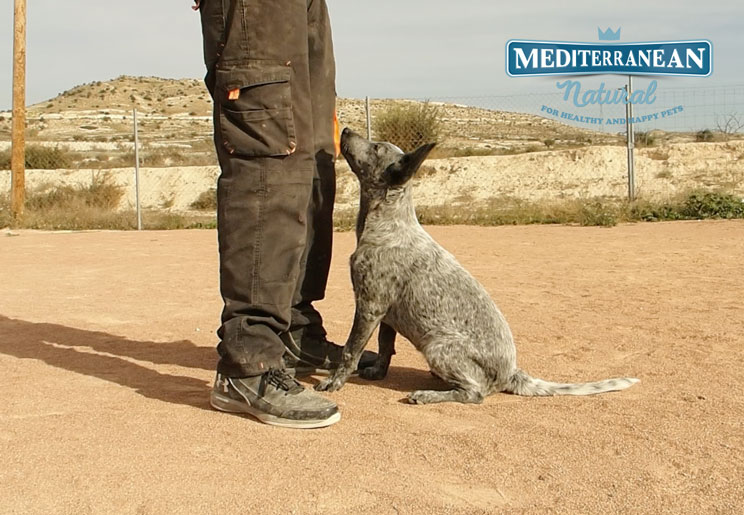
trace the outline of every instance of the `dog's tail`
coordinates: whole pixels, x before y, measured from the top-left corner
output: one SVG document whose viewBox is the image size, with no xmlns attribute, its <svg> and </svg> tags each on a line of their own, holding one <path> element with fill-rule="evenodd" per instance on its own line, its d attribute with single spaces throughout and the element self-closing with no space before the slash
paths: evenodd
<svg viewBox="0 0 744 515">
<path fill-rule="evenodd" d="M 590 395 L 613 391 L 623 390 L 639 382 L 637 378 L 617 378 L 585 383 L 559 383 L 547 381 L 531 377 L 524 371 L 517 369 L 504 389 L 505 392 L 523 396 L 581 395 Z"/>
</svg>

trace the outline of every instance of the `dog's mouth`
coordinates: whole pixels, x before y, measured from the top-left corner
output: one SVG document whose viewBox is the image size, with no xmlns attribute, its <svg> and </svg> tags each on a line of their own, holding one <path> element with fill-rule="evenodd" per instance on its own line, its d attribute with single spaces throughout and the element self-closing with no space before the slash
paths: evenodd
<svg viewBox="0 0 744 515">
<path fill-rule="evenodd" d="M 358 178 L 362 172 L 362 167 L 355 156 L 356 148 L 358 145 L 354 145 L 355 141 L 359 140 L 364 138 L 347 127 L 342 131 L 340 139 L 340 148 L 341 154 L 346 160 L 352 171 Z"/>
<path fill-rule="evenodd" d="M 341 152 L 344 156 L 348 158 L 349 143 L 349 139 L 351 138 L 354 133 L 349 128 L 345 128 L 342 132 L 340 139 L 340 146 Z"/>
<path fill-rule="evenodd" d="M 349 143 L 343 140 L 342 139 L 340 147 L 341 154 L 346 160 L 350 167 L 354 168 L 356 164 L 353 156 L 350 152 Z"/>
<path fill-rule="evenodd" d="M 349 137 L 347 137 L 348 133 L 346 131 L 349 129 L 345 129 L 340 141 L 340 148 L 341 154 L 346 160 L 352 170 L 355 174 L 357 173 L 356 168 L 358 167 L 356 162 L 353 156 L 350 151 Z"/>
</svg>

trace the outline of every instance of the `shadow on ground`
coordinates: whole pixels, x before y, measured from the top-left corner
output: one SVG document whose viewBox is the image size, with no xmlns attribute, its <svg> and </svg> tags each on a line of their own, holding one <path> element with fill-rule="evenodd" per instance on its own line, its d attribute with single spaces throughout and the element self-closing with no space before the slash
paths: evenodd
<svg viewBox="0 0 744 515">
<path fill-rule="evenodd" d="M 209 409 L 208 400 L 209 383 L 194 377 L 162 373 L 134 361 L 148 362 L 157 365 L 167 365 L 214 371 L 216 363 L 216 353 L 214 348 L 201 347 L 188 340 L 161 342 L 135 340 L 103 332 L 81 329 L 50 323 L 39 323 L 10 318 L 0 315 L 0 353 L 24 359 L 36 359 L 55 367 L 109 381 L 134 390 L 145 397 L 175 404 L 185 405 L 202 409 Z M 350 383 L 372 386 L 405 393 L 421 389 L 443 390 L 449 387 L 426 370 L 392 365 L 385 380 L 370 381 L 355 377 L 349 379 Z M 310 383 L 317 383 L 317 378 L 309 377 Z"/>
<path fill-rule="evenodd" d="M 209 410 L 208 399 L 209 383 L 193 377 L 162 373 L 137 363 L 131 360 L 148 362 L 158 365 L 171 365 L 208 370 L 214 370 L 216 355 L 214 348 L 199 347 L 187 340 L 168 342 L 139 341 L 103 332 L 79 329 L 50 323 L 36 323 L 0 316 L 0 353 L 20 358 L 40 360 L 52 366 L 109 381 L 134 390 L 146 397 L 170 403 L 184 405 Z"/>
</svg>

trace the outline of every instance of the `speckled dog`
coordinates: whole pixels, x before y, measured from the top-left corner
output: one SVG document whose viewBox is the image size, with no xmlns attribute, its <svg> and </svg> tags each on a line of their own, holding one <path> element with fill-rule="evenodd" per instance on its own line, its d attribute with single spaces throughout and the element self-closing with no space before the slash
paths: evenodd
<svg viewBox="0 0 744 515">
<path fill-rule="evenodd" d="M 375 365 L 360 371 L 360 376 L 369 379 L 381 379 L 386 375 L 393 353 L 396 334 L 401 333 L 425 356 L 432 372 L 452 386 L 450 391 L 414 391 L 407 397 L 411 403 L 459 402 L 480 404 L 486 395 L 501 391 L 526 396 L 569 395 L 586 395 L 624 389 L 639 381 L 634 378 L 620 378 L 580 384 L 561 384 L 533 378 L 517 367 L 515 345 L 507 322 L 484 288 L 444 249 L 421 227 L 415 214 L 409 181 L 434 146 L 429 143 L 408 154 L 391 144 L 370 142 L 346 128 L 341 140 L 342 152 L 359 180 L 361 195 L 356 231 L 357 247 L 351 258 L 351 273 L 356 302 L 356 310 L 352 328 L 344 349 L 342 365 L 329 377 L 318 384 L 315 389 L 330 391 L 338 390 L 356 368 L 361 354 L 374 329 L 379 325 L 379 356 Z"/>
</svg>

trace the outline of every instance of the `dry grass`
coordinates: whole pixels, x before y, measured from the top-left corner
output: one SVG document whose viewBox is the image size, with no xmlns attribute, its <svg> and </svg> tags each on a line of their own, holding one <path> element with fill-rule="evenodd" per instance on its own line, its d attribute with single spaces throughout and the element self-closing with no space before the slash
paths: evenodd
<svg viewBox="0 0 744 515">
<path fill-rule="evenodd" d="M 196 200 L 189 206 L 193 209 L 203 211 L 216 211 L 217 207 L 217 195 L 216 188 L 211 188 L 205 191 L 200 194 Z"/>
<path fill-rule="evenodd" d="M 54 187 L 44 185 L 27 193 L 24 214 L 21 220 L 13 220 L 7 195 L 0 196 L 0 227 L 7 227 L 50 230 L 129 230 L 137 228 L 137 216 L 134 210 L 119 210 L 118 206 L 123 193 L 122 187 L 113 183 L 109 174 L 98 174 L 89 186 L 70 186 Z M 175 229 L 216 227 L 216 218 L 213 213 L 204 214 L 174 213 L 157 210 L 146 210 L 142 215 L 144 229 Z"/>
<path fill-rule="evenodd" d="M 391 142 L 406 152 L 411 151 L 423 144 L 440 141 L 442 132 L 441 111 L 438 107 L 426 102 L 421 103 L 395 104 L 390 106 L 376 116 L 373 127 L 376 140 Z"/>
<path fill-rule="evenodd" d="M 75 212 L 57 208 L 52 208 L 41 211 L 26 208 L 23 219 L 20 223 L 13 221 L 10 216 L 7 199 L 0 199 L 0 227 L 22 228 L 44 230 L 133 230 L 137 228 L 137 218 L 135 210 L 119 211 L 114 211 L 98 208 L 87 207 Z M 209 215 L 172 213 L 156 210 L 147 210 L 142 213 L 143 229 L 152 230 L 169 230 L 203 228 L 216 228 L 216 216 Z"/>
<path fill-rule="evenodd" d="M 679 195 L 668 201 L 650 201 L 642 199 L 632 202 L 601 198 L 555 200 L 551 202 L 531 202 L 511 197 L 496 197 L 478 205 L 467 205 L 417 206 L 418 221 L 426 225 L 479 225 L 483 226 L 545 224 L 564 224 L 609 227 L 628 222 L 704 219 L 721 219 L 744 218 L 744 199 L 722 192 L 693 190 Z M 336 212 L 335 223 L 338 230 L 353 230 L 356 222 L 356 210 L 346 210 Z"/>
<path fill-rule="evenodd" d="M 557 200 L 553 202 L 534 203 L 510 197 L 494 197 L 488 202 L 474 206 L 468 204 L 467 198 L 461 199 L 466 205 L 418 206 L 417 212 L 420 223 L 431 225 L 484 225 L 572 224 L 586 226 L 611 226 L 626 222 L 698 219 L 719 219 L 744 218 L 744 199 L 726 193 L 695 190 L 682 194 L 667 202 L 654 202 L 641 199 L 633 203 L 601 198 Z M 0 227 L 16 227 L 51 230 L 75 230 L 98 229 L 128 230 L 136 228 L 136 213 L 132 210 L 118 211 L 110 205 L 116 195 L 114 187 L 104 182 L 97 186 L 104 200 L 91 203 L 91 188 L 71 189 L 63 195 L 51 195 L 47 192 L 36 192 L 29 196 L 24 217 L 20 223 L 11 219 L 7 195 L 0 197 Z M 152 229 L 216 228 L 215 213 L 174 213 L 147 210 L 143 214 L 144 228 Z M 353 230 L 356 222 L 356 209 L 336 210 L 334 221 L 335 229 L 342 231 Z"/>
</svg>

